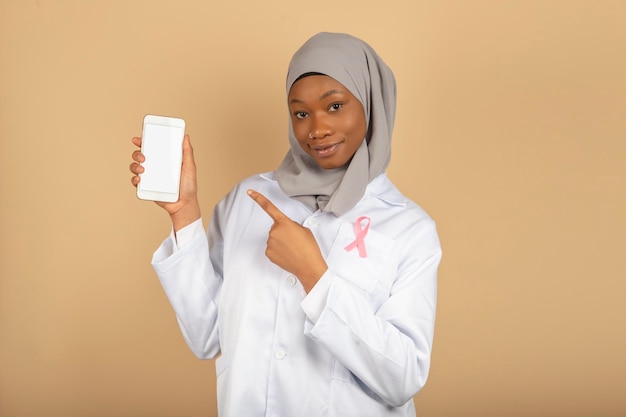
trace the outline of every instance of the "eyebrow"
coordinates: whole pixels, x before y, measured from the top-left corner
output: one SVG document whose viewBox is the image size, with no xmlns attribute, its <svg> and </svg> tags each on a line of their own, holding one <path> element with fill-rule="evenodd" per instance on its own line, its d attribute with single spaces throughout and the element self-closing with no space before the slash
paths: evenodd
<svg viewBox="0 0 626 417">
<path fill-rule="evenodd" d="M 325 93 L 320 96 L 320 99 L 323 99 L 334 94 L 343 94 L 343 91 L 334 89 Z"/>
<path fill-rule="evenodd" d="M 333 89 L 322 94 L 319 99 L 322 100 L 332 95 L 337 94 L 343 94 L 345 93 L 341 90 Z M 290 99 L 290 103 L 305 103 L 301 100 L 296 98 Z"/>
</svg>

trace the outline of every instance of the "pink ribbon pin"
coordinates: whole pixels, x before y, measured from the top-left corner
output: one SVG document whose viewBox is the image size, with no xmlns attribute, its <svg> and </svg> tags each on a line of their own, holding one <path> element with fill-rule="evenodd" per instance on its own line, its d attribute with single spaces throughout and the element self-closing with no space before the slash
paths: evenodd
<svg viewBox="0 0 626 417">
<path fill-rule="evenodd" d="M 369 217 L 365 216 L 361 216 L 355 221 L 354 228 L 356 239 L 351 243 L 344 248 L 346 251 L 350 251 L 357 247 L 359 254 L 361 258 L 367 257 L 367 254 L 364 240 L 368 232 L 370 225 L 371 221 Z M 366 224 L 364 228 L 362 228 L 361 223 L 366 220 Z"/>
</svg>

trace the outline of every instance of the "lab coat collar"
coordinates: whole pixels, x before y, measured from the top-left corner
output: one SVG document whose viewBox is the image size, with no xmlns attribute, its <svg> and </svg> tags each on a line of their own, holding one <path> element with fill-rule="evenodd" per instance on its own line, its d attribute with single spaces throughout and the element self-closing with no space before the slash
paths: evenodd
<svg viewBox="0 0 626 417">
<path fill-rule="evenodd" d="M 388 204 L 398 206 L 403 206 L 407 204 L 407 200 L 391 182 L 388 178 L 385 172 L 383 172 L 371 181 L 366 188 L 366 194 L 385 202 Z M 260 174 L 262 178 L 269 181 L 276 182 L 274 171 Z"/>
</svg>

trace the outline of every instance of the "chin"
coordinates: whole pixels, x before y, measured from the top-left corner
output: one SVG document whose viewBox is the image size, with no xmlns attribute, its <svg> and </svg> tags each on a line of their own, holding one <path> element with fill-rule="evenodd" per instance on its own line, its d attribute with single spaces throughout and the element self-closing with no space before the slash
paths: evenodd
<svg viewBox="0 0 626 417">
<path fill-rule="evenodd" d="M 343 163 L 339 163 L 332 161 L 327 160 L 323 161 L 316 161 L 319 167 L 326 170 L 331 170 L 340 168 L 344 167 L 348 164 L 347 163 L 341 164 Z"/>
</svg>

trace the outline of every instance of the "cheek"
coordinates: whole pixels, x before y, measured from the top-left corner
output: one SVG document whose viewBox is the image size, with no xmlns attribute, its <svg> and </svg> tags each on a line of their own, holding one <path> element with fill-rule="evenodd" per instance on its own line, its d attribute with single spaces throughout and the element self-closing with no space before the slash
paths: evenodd
<svg viewBox="0 0 626 417">
<path fill-rule="evenodd" d="M 306 139 L 308 132 L 307 128 L 306 123 L 302 123 L 302 121 L 300 120 L 296 120 L 292 119 L 292 128 L 294 135 L 299 142 Z"/>
<path fill-rule="evenodd" d="M 296 140 L 300 146 L 302 148 L 306 150 L 306 141 L 307 135 L 308 133 L 304 131 L 306 130 L 301 125 L 295 126 L 295 124 L 292 128 Z"/>
<path fill-rule="evenodd" d="M 364 117 L 358 114 L 353 114 L 350 118 L 346 120 L 345 126 L 346 130 L 351 136 L 355 136 L 358 139 L 364 139 L 366 132 L 366 126 Z"/>
<path fill-rule="evenodd" d="M 297 141 L 300 147 L 306 152 L 308 149 L 306 142 L 303 140 L 301 140 L 296 136 Z"/>
</svg>

